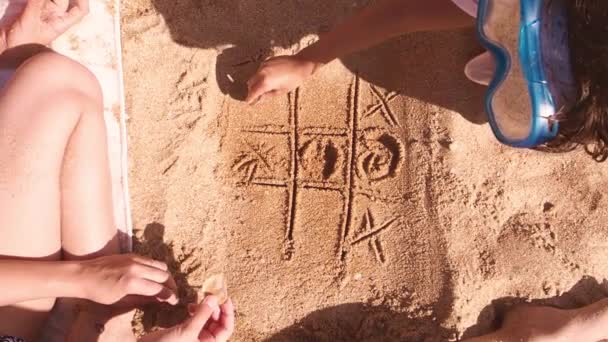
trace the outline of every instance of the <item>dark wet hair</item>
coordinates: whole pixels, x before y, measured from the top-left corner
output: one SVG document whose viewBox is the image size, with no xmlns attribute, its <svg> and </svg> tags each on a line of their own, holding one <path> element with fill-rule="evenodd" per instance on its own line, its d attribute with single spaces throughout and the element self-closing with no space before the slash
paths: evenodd
<svg viewBox="0 0 608 342">
<path fill-rule="evenodd" d="M 601 162 L 608 159 L 608 0 L 568 0 L 569 22 L 569 40 L 572 66 L 577 85 L 577 100 L 573 107 L 559 117 L 560 123 L 559 136 L 547 146 L 552 150 L 570 150 L 582 145 L 595 160 Z"/>
</svg>

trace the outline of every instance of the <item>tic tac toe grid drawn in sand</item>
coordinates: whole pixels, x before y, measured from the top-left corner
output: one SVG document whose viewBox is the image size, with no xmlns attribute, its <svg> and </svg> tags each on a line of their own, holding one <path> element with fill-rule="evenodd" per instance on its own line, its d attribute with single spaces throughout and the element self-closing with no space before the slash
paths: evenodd
<svg viewBox="0 0 608 342">
<path fill-rule="evenodd" d="M 313 115 L 319 109 L 310 107 L 311 99 L 303 102 L 307 89 L 298 89 L 287 95 L 283 118 L 266 117 L 263 109 L 247 115 L 246 124 L 237 129 L 243 146 L 234 158 L 231 167 L 236 174 L 238 185 L 244 187 L 277 188 L 284 189 L 287 199 L 285 215 L 283 257 L 288 261 L 298 252 L 297 217 L 311 216 L 315 206 L 315 194 L 323 196 L 329 193 L 336 193 L 340 203 L 333 201 L 330 205 L 340 205 L 337 223 L 335 257 L 342 262 L 346 260 L 350 250 L 361 245 L 368 245 L 377 262 L 383 264 L 387 261 L 381 237 L 404 219 L 399 211 L 378 213 L 373 206 L 384 203 L 389 204 L 395 200 L 373 195 L 380 191 L 378 184 L 396 177 L 401 171 L 406 151 L 400 136 L 402 127 L 390 104 L 398 95 L 393 92 L 387 92 L 364 82 L 359 77 L 355 76 L 343 97 L 347 103 L 324 103 L 322 108 L 336 115 Z M 362 93 L 366 94 L 368 106 L 362 107 Z"/>
<path fill-rule="evenodd" d="M 234 294 L 247 298 L 249 293 L 256 293 L 256 299 L 241 305 L 242 325 L 254 331 L 267 332 L 293 325 L 295 321 L 325 307 L 357 302 L 383 303 L 390 301 L 395 310 L 405 310 L 412 319 L 427 317 L 436 305 L 443 305 L 443 298 L 450 285 L 444 236 L 435 209 L 433 155 L 429 142 L 432 138 L 430 106 L 368 82 L 338 63 L 327 66 L 300 88 L 287 95 L 267 99 L 253 107 L 225 98 L 220 127 L 226 128 L 221 143 L 222 166 L 219 173 L 224 182 L 227 195 L 218 226 L 224 228 L 230 241 L 231 251 L 224 256 L 229 274 L 244 280 L 234 286 Z M 259 313 L 259 305 L 276 308 L 272 313 Z"/>
</svg>

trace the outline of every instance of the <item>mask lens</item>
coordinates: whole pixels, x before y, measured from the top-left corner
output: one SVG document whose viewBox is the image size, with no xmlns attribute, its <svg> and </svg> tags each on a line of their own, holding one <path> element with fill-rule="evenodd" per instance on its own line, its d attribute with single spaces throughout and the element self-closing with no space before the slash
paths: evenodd
<svg viewBox="0 0 608 342">
<path fill-rule="evenodd" d="M 495 89 L 490 103 L 495 122 L 502 135 L 508 140 L 522 140 L 527 138 L 531 131 L 532 115 L 532 104 L 527 82 L 522 69 L 519 52 L 521 13 L 520 0 L 489 0 L 483 27 L 485 36 L 502 50 L 503 56 L 498 58 L 506 58 L 504 75 L 498 75 L 502 79 Z"/>
</svg>

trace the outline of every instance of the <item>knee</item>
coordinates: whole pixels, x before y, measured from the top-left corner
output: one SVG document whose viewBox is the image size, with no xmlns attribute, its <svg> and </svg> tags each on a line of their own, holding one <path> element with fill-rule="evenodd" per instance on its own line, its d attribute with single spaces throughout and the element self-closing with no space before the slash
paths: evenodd
<svg viewBox="0 0 608 342">
<path fill-rule="evenodd" d="M 27 60 L 17 69 L 16 73 L 26 77 L 30 77 L 35 78 L 36 82 L 42 85 L 48 89 L 73 91 L 85 96 L 87 100 L 92 101 L 97 104 L 102 105 L 103 99 L 101 88 L 97 78 L 86 67 L 75 61 L 63 55 L 47 50 L 31 57 Z"/>
</svg>

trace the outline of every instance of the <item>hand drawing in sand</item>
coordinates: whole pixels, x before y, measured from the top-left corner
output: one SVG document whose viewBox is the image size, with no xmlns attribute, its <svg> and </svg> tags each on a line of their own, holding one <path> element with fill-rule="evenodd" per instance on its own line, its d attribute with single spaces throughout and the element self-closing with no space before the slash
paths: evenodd
<svg viewBox="0 0 608 342">
<path fill-rule="evenodd" d="M 221 2 L 192 0 L 153 0 L 152 2 L 157 11 L 164 17 L 174 40 L 183 45 L 201 48 L 218 48 L 222 51 L 217 60 L 216 77 L 222 91 L 237 99 L 243 100 L 246 96 L 246 81 L 255 71 L 259 64 L 272 55 L 274 47 L 290 48 L 298 43 L 301 38 L 323 29 L 322 24 L 337 16 L 361 1 L 343 0 L 329 2 L 318 0 L 302 3 L 296 1 L 274 2 L 231 0 Z"/>
<path fill-rule="evenodd" d="M 216 71 L 216 81 L 223 93 L 242 101 L 247 97 L 247 81 L 267 58 L 280 54 L 290 55 L 304 48 L 315 40 L 314 36 L 327 31 L 347 14 L 359 9 L 367 1 L 357 0 L 342 0 L 332 1 L 314 0 L 303 2 L 293 0 L 277 2 L 230 0 L 220 2 L 189 0 L 151 0 L 156 9 L 164 18 L 174 40 L 181 45 L 206 49 L 218 49 L 222 52 L 217 56 Z M 484 89 L 465 82 L 461 67 L 467 62 L 456 58 L 446 59 L 423 42 L 429 39 L 423 34 L 408 38 L 416 50 L 414 54 L 398 42 L 392 42 L 346 58 L 342 62 L 354 73 L 358 73 L 363 80 L 380 87 L 398 91 L 405 95 L 461 113 L 469 120 L 477 123 L 484 122 L 483 109 L 480 105 Z M 468 48 L 474 50 L 474 46 L 452 38 L 449 33 L 434 33 L 433 36 L 441 36 L 444 50 Z M 404 70 L 408 72 L 387 72 L 387 70 Z M 455 83 L 461 84 L 458 88 L 451 87 Z"/>
</svg>

